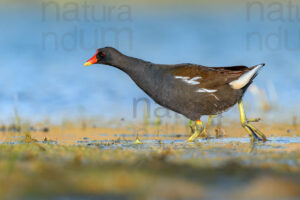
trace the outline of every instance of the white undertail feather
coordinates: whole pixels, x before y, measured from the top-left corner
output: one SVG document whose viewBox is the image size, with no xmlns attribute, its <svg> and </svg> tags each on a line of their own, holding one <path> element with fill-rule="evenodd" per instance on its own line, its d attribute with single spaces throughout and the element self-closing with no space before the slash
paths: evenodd
<svg viewBox="0 0 300 200">
<path fill-rule="evenodd" d="M 238 79 L 231 82 L 228 84 L 234 89 L 240 89 L 246 86 L 249 82 L 250 80 L 251 82 L 252 77 L 256 75 L 259 69 L 263 67 L 266 64 L 260 64 L 258 65 L 251 70 L 245 73 L 238 78 Z"/>
</svg>

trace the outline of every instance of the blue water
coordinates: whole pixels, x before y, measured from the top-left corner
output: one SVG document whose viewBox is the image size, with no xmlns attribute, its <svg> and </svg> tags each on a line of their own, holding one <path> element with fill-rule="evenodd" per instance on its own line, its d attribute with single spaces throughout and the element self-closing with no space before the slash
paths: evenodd
<svg viewBox="0 0 300 200">
<path fill-rule="evenodd" d="M 267 19 L 261 20 L 259 16 L 259 11 L 254 9 L 247 21 L 246 7 L 242 2 L 239 8 L 224 8 L 222 12 L 188 7 L 160 8 L 151 7 L 144 9 L 132 4 L 127 4 L 131 9 L 129 17 L 122 21 L 117 17 L 121 14 L 119 4 L 110 4 L 117 6 L 117 10 L 110 15 L 111 19 L 103 19 L 99 22 L 94 20 L 86 21 L 80 7 L 78 20 L 69 21 L 61 17 L 58 21 L 55 17 L 56 12 L 51 7 L 46 12 L 43 20 L 42 4 L 27 5 L 22 4 L 1 6 L 0 11 L 1 22 L 0 27 L 0 64 L 1 84 L 0 99 L 0 120 L 9 121 L 14 114 L 15 106 L 22 117 L 37 120 L 47 118 L 56 121 L 66 117 L 73 118 L 80 116 L 97 116 L 133 119 L 133 102 L 134 98 L 148 97 L 130 79 L 126 74 L 113 68 L 101 65 L 88 67 L 83 67 L 83 63 L 93 55 L 97 47 L 113 46 L 119 49 L 123 53 L 157 63 L 183 63 L 188 62 L 211 66 L 226 66 L 243 64 L 250 66 L 263 62 L 267 64 L 255 80 L 255 85 L 264 90 L 268 101 L 277 106 L 274 115 L 286 115 L 290 117 L 294 115 L 299 115 L 300 79 L 299 57 L 300 49 L 300 34 L 299 21 L 295 20 L 291 22 L 285 19 L 284 21 Z M 257 110 L 260 99 L 248 92 L 245 97 L 253 113 Z M 103 43 L 101 33 L 112 29 L 125 28 L 128 32 L 122 33 L 117 44 L 113 33 L 107 33 Z M 251 38 L 247 40 L 247 35 L 253 33 L 260 35 Z M 54 34 L 55 40 L 49 36 L 46 40 L 43 34 Z M 138 117 L 142 116 L 142 106 L 139 106 Z M 158 108 L 151 100 L 151 110 Z M 104 10 L 98 9 L 97 13 L 100 17 Z M 61 16 L 67 12 L 61 7 Z M 97 6 L 110 6 L 100 2 Z M 267 10 L 264 16 L 269 15 Z M 256 38 L 260 36 L 261 42 Z"/>
</svg>

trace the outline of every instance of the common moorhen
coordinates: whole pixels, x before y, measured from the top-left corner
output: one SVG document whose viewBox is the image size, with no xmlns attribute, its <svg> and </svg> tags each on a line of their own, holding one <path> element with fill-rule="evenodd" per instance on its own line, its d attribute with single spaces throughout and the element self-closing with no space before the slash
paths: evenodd
<svg viewBox="0 0 300 200">
<path fill-rule="evenodd" d="M 247 119 L 245 115 L 242 99 L 243 95 L 256 76 L 258 72 L 265 64 L 260 64 L 249 68 L 245 66 L 219 67 L 209 67 L 188 63 L 172 65 L 156 64 L 139 59 L 127 56 L 123 54 L 111 47 L 99 48 L 95 55 L 84 64 L 86 66 L 93 64 L 102 64 L 114 66 L 128 74 L 134 82 L 156 102 L 161 105 L 185 116 L 191 120 L 196 121 L 196 128 L 193 135 L 188 140 L 193 141 L 200 133 L 204 131 L 200 117 L 204 115 L 212 116 L 222 113 L 237 103 L 239 104 L 240 115 L 242 125 L 246 130 L 251 138 L 251 142 L 255 139 L 266 141 L 265 135 L 255 127 L 249 124 L 249 122 L 259 121 L 257 119 L 251 120 Z"/>
</svg>

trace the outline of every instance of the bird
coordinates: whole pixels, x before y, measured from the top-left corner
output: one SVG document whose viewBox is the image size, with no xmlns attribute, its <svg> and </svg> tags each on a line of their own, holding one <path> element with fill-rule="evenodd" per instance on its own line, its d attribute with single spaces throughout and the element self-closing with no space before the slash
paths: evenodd
<svg viewBox="0 0 300 200">
<path fill-rule="evenodd" d="M 123 54 L 113 47 L 98 48 L 94 56 L 84 63 L 84 67 L 94 64 L 102 64 L 112 66 L 126 73 L 136 84 L 140 88 L 157 103 L 162 106 L 173 111 L 181 114 L 190 120 L 190 127 L 193 133 L 188 141 L 192 142 L 203 132 L 209 127 L 204 127 L 201 118 L 203 116 L 209 116 L 209 125 L 212 118 L 216 115 L 223 113 L 236 104 L 238 104 L 240 114 L 241 124 L 251 138 L 251 142 L 258 141 L 256 140 L 265 142 L 267 139 L 264 134 L 250 123 L 259 121 L 261 119 L 250 119 L 246 118 L 243 102 L 242 98 L 247 89 L 257 75 L 259 71 L 266 64 L 260 64 L 249 67 L 242 65 L 238 66 L 220 67 L 209 67 L 201 65 L 188 63 L 176 64 L 157 64 L 137 58 L 131 57 Z"/>
</svg>

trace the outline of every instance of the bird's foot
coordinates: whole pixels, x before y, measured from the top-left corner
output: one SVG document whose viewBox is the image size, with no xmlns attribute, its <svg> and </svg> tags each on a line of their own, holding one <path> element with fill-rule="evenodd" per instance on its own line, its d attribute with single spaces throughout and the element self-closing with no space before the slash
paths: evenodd
<svg viewBox="0 0 300 200">
<path fill-rule="evenodd" d="M 189 137 L 187 141 L 190 142 L 194 142 L 194 141 L 200 134 L 201 133 L 196 132 L 194 133 L 193 134 L 193 135 Z"/>
<path fill-rule="evenodd" d="M 191 127 L 191 131 L 193 131 L 192 137 L 191 135 L 187 141 L 190 142 L 194 142 L 196 138 L 198 138 L 205 130 L 204 128 L 201 120 L 197 120 L 195 126 L 196 127 L 193 127 L 189 126 Z"/>
<path fill-rule="evenodd" d="M 262 119 L 260 118 L 256 118 L 252 119 L 247 119 L 248 124 L 249 123 L 252 122 L 258 122 Z"/>
<path fill-rule="evenodd" d="M 254 126 L 249 123 L 252 122 L 256 122 L 260 121 L 260 118 L 256 118 L 258 119 L 246 119 L 246 121 L 242 124 L 243 128 L 247 129 L 246 130 L 249 134 L 251 138 L 251 141 L 252 143 L 256 141 L 256 140 L 260 141 L 265 142 L 267 141 L 267 137 L 258 129 Z"/>
<path fill-rule="evenodd" d="M 207 133 L 206 129 L 203 129 L 203 131 L 198 131 L 194 132 L 192 136 L 191 135 L 187 141 L 189 142 L 193 142 L 199 137 L 204 139 L 208 139 L 209 138 L 209 134 Z"/>
<path fill-rule="evenodd" d="M 241 99 L 238 103 L 239 107 L 241 122 L 242 126 L 248 133 L 251 138 L 251 143 L 254 143 L 255 141 L 256 140 L 265 142 L 266 140 L 267 142 L 267 137 L 259 130 L 257 128 L 250 124 L 252 122 L 257 122 L 261 120 L 259 118 L 255 119 L 247 119 L 244 108 L 243 102 Z"/>
</svg>

